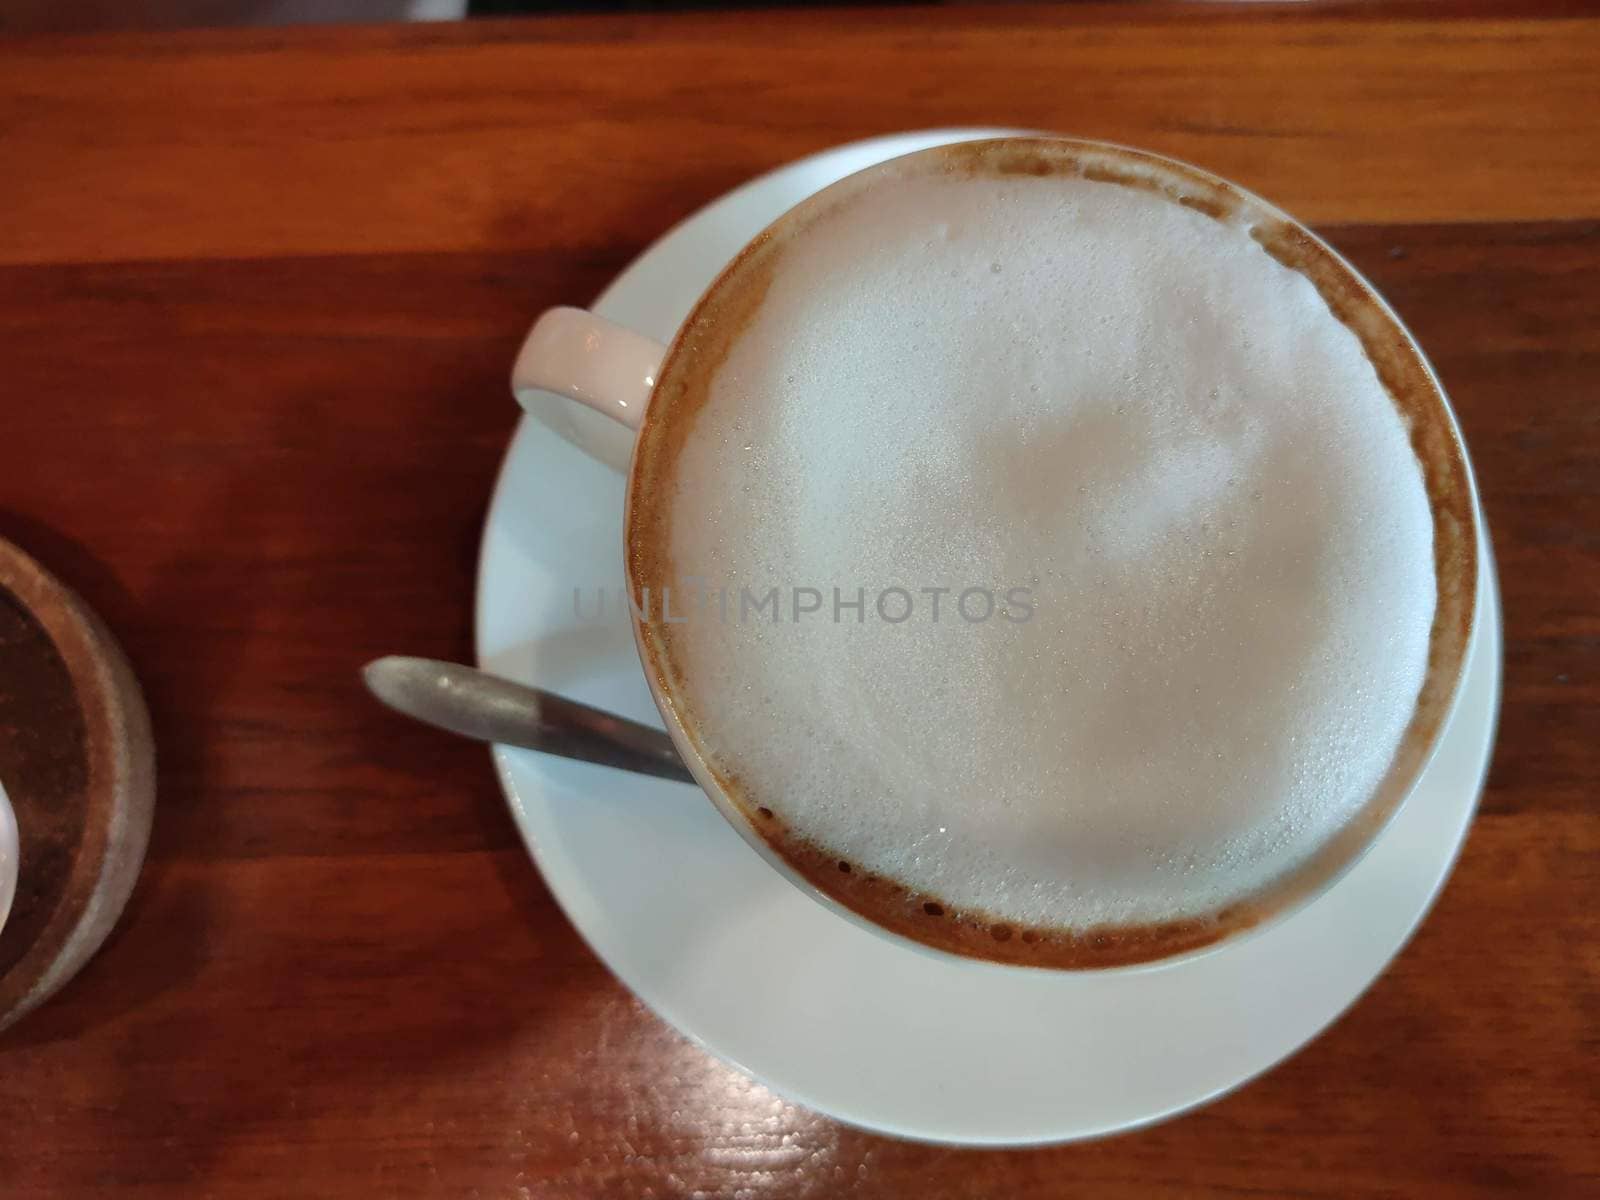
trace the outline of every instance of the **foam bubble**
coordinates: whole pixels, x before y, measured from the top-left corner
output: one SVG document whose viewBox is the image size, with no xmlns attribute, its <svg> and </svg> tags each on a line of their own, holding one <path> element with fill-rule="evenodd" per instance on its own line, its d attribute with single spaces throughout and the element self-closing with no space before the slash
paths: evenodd
<svg viewBox="0 0 1600 1200">
<path fill-rule="evenodd" d="M 1078 928 L 1202 915 L 1257 890 L 1301 864 L 1367 801 L 1391 762 L 1423 682 L 1435 593 L 1429 501 L 1402 422 L 1355 337 L 1331 315 L 1309 281 L 1263 252 L 1245 231 L 1138 189 L 1068 178 L 977 180 L 915 178 L 859 194 L 789 246 L 761 307 L 724 362 L 679 458 L 670 550 L 678 572 L 734 588 L 817 587 L 827 599 L 820 613 L 798 622 L 694 620 L 675 631 L 686 705 L 712 755 L 793 830 L 833 855 L 952 905 L 1031 926 Z M 1032 588 L 1032 619 L 968 622 L 953 610 L 966 587 Z M 911 620 L 889 625 L 873 611 L 872 597 L 898 585 L 919 601 Z M 831 588 L 868 595 L 864 620 L 832 621 Z M 936 624 L 921 588 L 950 587 Z"/>
</svg>

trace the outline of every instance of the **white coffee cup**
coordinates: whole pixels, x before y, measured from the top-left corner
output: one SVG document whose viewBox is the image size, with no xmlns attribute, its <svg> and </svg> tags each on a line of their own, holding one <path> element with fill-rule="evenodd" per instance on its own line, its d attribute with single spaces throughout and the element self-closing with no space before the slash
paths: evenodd
<svg viewBox="0 0 1600 1200">
<path fill-rule="evenodd" d="M 629 570 L 643 557 L 634 498 L 651 494 L 648 470 L 671 416 L 645 417 L 653 391 L 668 395 L 695 370 L 693 347 L 728 316 L 721 298 L 738 294 L 741 263 L 760 260 L 763 244 L 776 245 L 848 192 L 874 188 L 906 164 L 941 156 L 996 155 L 1027 175 L 1060 169 L 1157 188 L 1183 205 L 1217 218 L 1241 212 L 1251 217 L 1253 235 L 1279 263 L 1301 273 L 1344 310 L 1341 317 L 1373 360 L 1381 356 L 1407 425 L 1422 430 L 1417 453 L 1425 457 L 1438 566 L 1438 608 L 1430 644 L 1430 668 L 1400 747 L 1374 794 L 1352 820 L 1284 879 L 1207 919 L 1148 922 L 1053 942 L 1003 923 L 972 929 L 948 919 L 942 904 L 919 904 L 908 920 L 888 919 L 882 906 L 864 908 L 848 895 L 861 874 L 840 859 L 814 864 L 775 850 L 754 816 L 707 761 L 659 662 L 659 647 L 635 611 L 633 629 L 651 693 L 684 760 L 712 802 L 761 855 L 799 888 L 867 928 L 985 961 L 1071 968 L 1144 965 L 1196 953 L 1278 920 L 1327 888 L 1364 853 L 1393 816 L 1427 761 L 1457 692 L 1474 612 L 1477 540 L 1464 461 L 1443 394 L 1425 361 L 1394 315 L 1348 266 L 1302 227 L 1266 203 L 1192 167 L 1124 148 L 1060 139 L 1013 138 L 931 150 L 861 172 L 798 206 L 746 247 L 710 288 L 670 348 L 580 309 L 557 308 L 538 318 L 513 366 L 512 391 L 527 410 L 569 440 L 614 466 L 623 467 L 615 438 L 597 444 L 571 417 L 604 414 L 635 435 L 623 538 Z M 930 935 L 920 912 L 937 919 L 938 934 Z M 754 811 L 771 823 L 774 811 L 761 807 Z"/>
<path fill-rule="evenodd" d="M 13 901 L 17 883 L 19 844 L 18 830 L 13 811 L 3 785 L 0 783 L 0 929 L 3 929 Z"/>
</svg>

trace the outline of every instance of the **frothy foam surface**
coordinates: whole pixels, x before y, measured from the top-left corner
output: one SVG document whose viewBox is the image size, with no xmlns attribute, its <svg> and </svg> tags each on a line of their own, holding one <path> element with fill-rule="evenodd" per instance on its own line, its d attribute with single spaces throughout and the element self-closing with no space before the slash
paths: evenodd
<svg viewBox="0 0 1600 1200">
<path fill-rule="evenodd" d="M 1393 758 L 1424 679 L 1435 596 L 1431 515 L 1421 472 L 1400 417 L 1355 336 L 1332 316 L 1311 283 L 1261 250 L 1247 230 L 1142 189 L 1072 177 L 963 179 L 931 175 L 864 190 L 825 215 L 784 249 L 765 297 L 722 363 L 678 455 L 670 513 L 671 574 L 732 589 L 727 620 L 703 613 L 671 629 L 682 707 L 715 764 L 792 830 L 827 853 L 954 907 L 1029 926 L 1077 930 L 1205 916 L 1255 892 L 1300 866 L 1370 798 Z M 738 588 L 760 595 L 781 588 L 782 617 L 739 620 Z M 913 617 L 891 625 L 874 608 L 879 592 L 898 585 L 913 594 Z M 964 620 L 954 602 L 970 586 L 995 592 L 997 611 L 986 621 Z M 1008 621 L 1000 611 L 1008 588 L 1031 588 L 1031 618 Z M 791 588 L 820 590 L 824 607 L 793 620 Z M 849 602 L 865 589 L 865 613 L 833 612 L 833 587 Z M 936 621 L 923 588 L 946 588 Z"/>
</svg>

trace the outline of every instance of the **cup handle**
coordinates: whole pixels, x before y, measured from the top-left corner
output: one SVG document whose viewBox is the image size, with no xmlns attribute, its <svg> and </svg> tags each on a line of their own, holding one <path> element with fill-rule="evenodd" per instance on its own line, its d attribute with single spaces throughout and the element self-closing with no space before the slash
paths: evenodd
<svg viewBox="0 0 1600 1200">
<path fill-rule="evenodd" d="M 19 835 L 13 811 L 3 785 L 0 783 L 0 928 L 4 927 L 14 896 L 16 887 L 19 849 Z"/>
<path fill-rule="evenodd" d="M 602 413 L 630 429 L 637 430 L 667 348 L 660 343 L 576 307 L 552 307 L 537 319 L 519 353 L 512 370 L 512 390 L 521 405 L 539 416 L 532 393 L 553 392 Z"/>
</svg>

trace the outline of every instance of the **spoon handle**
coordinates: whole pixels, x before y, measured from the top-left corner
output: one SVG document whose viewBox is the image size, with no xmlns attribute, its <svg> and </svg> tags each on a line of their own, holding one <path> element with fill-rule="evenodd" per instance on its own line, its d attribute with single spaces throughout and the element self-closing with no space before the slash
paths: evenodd
<svg viewBox="0 0 1600 1200">
<path fill-rule="evenodd" d="M 667 733 L 540 689 L 524 686 L 464 665 L 413 657 L 389 656 L 369 662 L 362 671 L 366 686 L 377 699 L 395 710 L 430 725 L 474 739 L 516 746 L 638 773 L 691 783 L 695 783 Z"/>
</svg>

